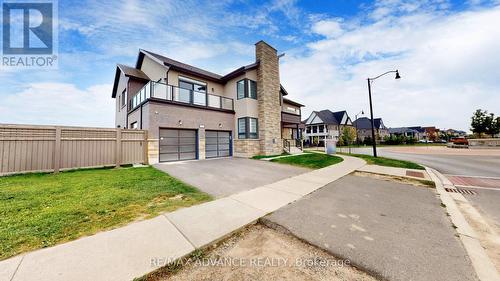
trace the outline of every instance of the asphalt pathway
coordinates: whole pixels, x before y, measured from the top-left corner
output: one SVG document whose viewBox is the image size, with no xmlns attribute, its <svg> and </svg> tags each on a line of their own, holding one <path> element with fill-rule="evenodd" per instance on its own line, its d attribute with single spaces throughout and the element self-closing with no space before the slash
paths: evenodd
<svg viewBox="0 0 500 281">
<path fill-rule="evenodd" d="M 282 208 L 265 218 L 270 222 L 282 226 L 297 236 L 341 258 L 349 259 L 355 265 L 379 277 L 390 280 L 478 280 L 465 251 L 442 207 L 434 189 L 413 186 L 359 176 L 347 176 L 332 183 L 294 203 Z"/>
</svg>

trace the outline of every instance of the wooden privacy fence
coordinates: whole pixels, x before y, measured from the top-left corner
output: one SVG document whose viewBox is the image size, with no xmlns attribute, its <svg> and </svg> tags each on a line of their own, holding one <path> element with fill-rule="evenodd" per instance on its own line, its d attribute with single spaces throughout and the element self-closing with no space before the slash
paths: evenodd
<svg viewBox="0 0 500 281">
<path fill-rule="evenodd" d="M 30 172 L 45 172 L 94 167 L 113 166 L 138 163 L 147 163 L 147 131 L 118 129 L 73 127 L 47 126 L 15 125 L 0 124 L 0 175 Z"/>
</svg>

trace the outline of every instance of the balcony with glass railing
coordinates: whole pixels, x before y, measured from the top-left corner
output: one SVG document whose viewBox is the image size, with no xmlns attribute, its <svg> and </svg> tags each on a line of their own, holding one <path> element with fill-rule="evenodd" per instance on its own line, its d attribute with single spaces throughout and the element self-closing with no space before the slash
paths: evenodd
<svg viewBox="0 0 500 281">
<path fill-rule="evenodd" d="M 233 99 L 221 96 L 183 88 L 158 82 L 151 81 L 142 88 L 131 100 L 129 104 L 129 110 L 133 110 L 145 101 L 151 99 L 170 101 L 183 104 L 203 107 L 215 109 L 230 110 L 234 110 L 234 103 Z"/>
</svg>

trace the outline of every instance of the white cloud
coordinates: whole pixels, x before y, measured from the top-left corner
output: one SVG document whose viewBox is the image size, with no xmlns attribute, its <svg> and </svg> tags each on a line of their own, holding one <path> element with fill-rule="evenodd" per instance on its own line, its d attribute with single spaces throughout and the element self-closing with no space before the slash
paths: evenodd
<svg viewBox="0 0 500 281">
<path fill-rule="evenodd" d="M 0 123 L 55 125 L 69 125 L 103 127 L 114 127 L 114 99 L 110 98 L 111 89 L 111 85 L 97 85 L 82 90 L 76 88 L 73 84 L 57 83 L 32 83 L 23 90 L 15 94 L 4 96 L 0 108 L 1 116 Z"/>
<path fill-rule="evenodd" d="M 342 20 L 337 18 L 335 19 L 321 20 L 315 23 L 312 27 L 312 31 L 316 33 L 324 36 L 328 38 L 333 38 L 338 36 L 342 34 L 344 31 L 341 25 Z"/>
<path fill-rule="evenodd" d="M 284 57 L 281 69 L 281 77 L 289 92 L 307 105 L 305 113 L 326 108 L 337 110 L 346 109 L 352 113 L 368 109 L 366 78 L 375 76 L 388 70 L 399 69 L 403 78 L 399 81 L 394 81 L 393 77 L 385 77 L 374 82 L 373 89 L 375 115 L 382 117 L 387 126 L 431 125 L 468 129 L 470 116 L 476 108 L 483 108 L 500 115 L 500 95 L 498 95 L 500 71 L 500 57 L 498 53 L 500 46 L 500 7 L 468 12 L 443 14 L 440 10 L 412 12 L 402 16 L 390 16 L 349 29 L 337 37 L 332 37 L 328 29 L 318 30 L 318 25 L 313 26 L 315 32 L 323 34 L 326 38 L 308 44 L 307 56 L 299 55 Z M 407 11 L 415 11 L 408 7 Z"/>
</svg>

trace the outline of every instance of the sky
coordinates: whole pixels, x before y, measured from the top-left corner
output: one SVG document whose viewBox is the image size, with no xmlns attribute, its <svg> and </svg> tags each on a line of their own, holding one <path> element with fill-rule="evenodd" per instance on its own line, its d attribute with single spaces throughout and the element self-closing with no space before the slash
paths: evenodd
<svg viewBox="0 0 500 281">
<path fill-rule="evenodd" d="M 135 65 L 139 48 L 146 49 L 219 74 L 224 74 L 255 61 L 254 43 L 264 40 L 286 55 L 280 59 L 281 84 L 288 90 L 289 98 L 306 105 L 301 116 L 306 119 L 313 110 L 347 110 L 351 117 L 363 110 L 369 118 L 368 94 L 366 78 L 373 77 L 390 70 L 398 69 L 403 79 L 395 80 L 391 74 L 372 82 L 374 117 L 382 117 L 387 127 L 414 126 L 429 126 L 469 130 L 472 113 L 479 108 L 500 114 L 500 0 L 486 1 L 477 0 L 463 1 L 432 0 L 408 1 L 393 0 L 361 1 L 342 0 L 318 1 L 272 0 L 267 1 L 227 0 L 214 1 L 176 0 L 125 0 L 121 1 L 77 0 L 58 0 L 58 68 L 51 70 L 26 70 L 0 69 L 0 123 L 45 124 L 114 127 L 114 100 L 110 97 L 117 63 Z"/>
</svg>

